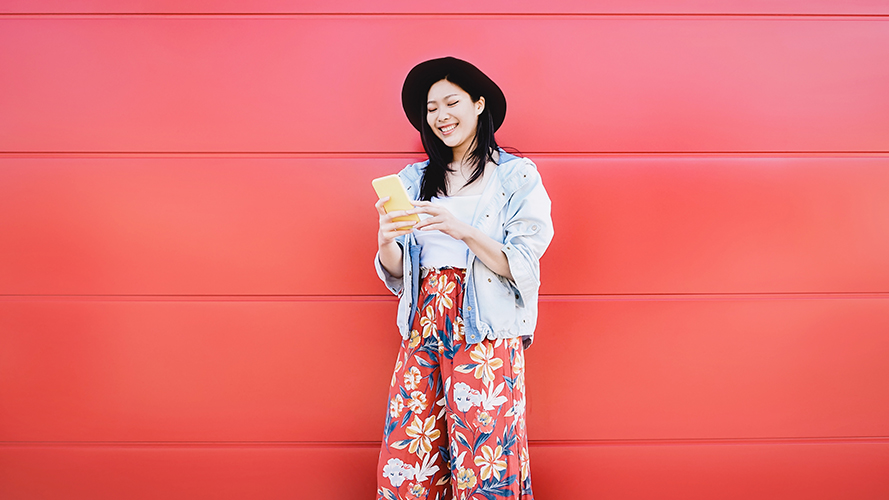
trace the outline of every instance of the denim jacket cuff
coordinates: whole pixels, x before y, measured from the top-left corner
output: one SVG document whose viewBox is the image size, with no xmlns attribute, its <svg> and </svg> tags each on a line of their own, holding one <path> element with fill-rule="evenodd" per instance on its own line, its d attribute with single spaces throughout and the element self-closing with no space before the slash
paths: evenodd
<svg viewBox="0 0 889 500">
<path fill-rule="evenodd" d="M 374 262 L 378 277 L 382 280 L 388 289 L 396 296 L 401 296 L 404 290 L 404 278 L 394 278 L 382 265 L 378 251 L 375 256 L 375 262 Z"/>
<path fill-rule="evenodd" d="M 513 243 L 507 242 L 501 249 L 506 256 L 509 264 L 509 268 L 517 291 L 517 305 L 523 307 L 528 300 L 536 301 L 537 290 L 539 289 L 539 280 L 535 271 L 531 267 L 527 258 L 524 257 L 521 252 Z"/>
</svg>

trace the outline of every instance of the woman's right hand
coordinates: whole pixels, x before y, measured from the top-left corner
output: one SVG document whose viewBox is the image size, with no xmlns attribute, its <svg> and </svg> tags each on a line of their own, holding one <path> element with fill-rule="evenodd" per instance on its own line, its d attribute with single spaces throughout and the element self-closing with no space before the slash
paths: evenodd
<svg viewBox="0 0 889 500">
<path fill-rule="evenodd" d="M 379 215 L 378 245 L 381 249 L 385 246 L 395 244 L 395 238 L 412 232 L 414 223 L 409 221 L 394 221 L 393 218 L 402 217 L 408 215 L 406 211 L 394 211 L 390 213 L 386 212 L 383 206 L 389 199 L 388 196 L 378 200 L 375 205 Z"/>
<path fill-rule="evenodd" d="M 393 277 L 399 278 L 403 275 L 402 264 L 402 249 L 395 239 L 399 236 L 407 234 L 413 231 L 413 223 L 408 221 L 394 222 L 394 218 L 407 215 L 406 211 L 394 211 L 388 214 L 382 205 L 389 200 L 389 197 L 385 197 L 378 200 L 375 205 L 379 215 L 379 221 L 378 242 L 380 262 L 382 265 Z"/>
</svg>

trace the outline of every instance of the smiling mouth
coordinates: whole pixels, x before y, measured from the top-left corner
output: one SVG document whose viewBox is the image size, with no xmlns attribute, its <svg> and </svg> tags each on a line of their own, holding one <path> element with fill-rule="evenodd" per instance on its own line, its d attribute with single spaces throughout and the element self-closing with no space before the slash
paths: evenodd
<svg viewBox="0 0 889 500">
<path fill-rule="evenodd" d="M 439 129 L 443 135 L 447 135 L 453 131 L 456 127 L 458 125 L 454 124 L 453 124 L 445 126 Z"/>
</svg>

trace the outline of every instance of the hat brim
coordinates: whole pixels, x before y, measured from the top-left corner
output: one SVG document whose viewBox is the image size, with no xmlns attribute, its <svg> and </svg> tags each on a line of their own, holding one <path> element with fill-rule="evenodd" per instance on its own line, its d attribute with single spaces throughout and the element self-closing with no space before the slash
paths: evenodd
<svg viewBox="0 0 889 500">
<path fill-rule="evenodd" d="M 408 74 L 404 82 L 402 90 L 402 103 L 405 114 L 412 125 L 419 131 L 425 121 L 427 96 L 429 88 L 435 83 L 451 75 L 459 74 L 462 81 L 469 82 L 470 89 L 463 89 L 471 93 L 477 93 L 485 98 L 485 107 L 491 115 L 495 132 L 502 125 L 506 112 L 506 99 L 500 88 L 486 75 L 471 63 L 452 57 L 446 57 L 430 60 L 417 64 Z"/>
</svg>

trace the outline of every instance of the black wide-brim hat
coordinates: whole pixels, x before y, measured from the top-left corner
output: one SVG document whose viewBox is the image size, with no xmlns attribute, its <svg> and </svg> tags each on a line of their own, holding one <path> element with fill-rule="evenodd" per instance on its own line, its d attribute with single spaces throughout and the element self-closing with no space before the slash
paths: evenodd
<svg viewBox="0 0 889 500">
<path fill-rule="evenodd" d="M 404 111 L 411 124 L 419 131 L 425 121 L 427 96 L 430 87 L 435 83 L 451 75 L 461 75 L 454 79 L 467 83 L 457 85 L 469 87 L 464 89 L 467 93 L 480 95 L 485 98 L 485 106 L 492 117 L 494 130 L 498 130 L 504 120 L 506 112 L 506 100 L 502 91 L 492 80 L 476 67 L 469 62 L 452 57 L 444 57 L 426 61 L 418 64 L 409 72 L 404 82 L 402 90 L 402 102 Z"/>
</svg>

